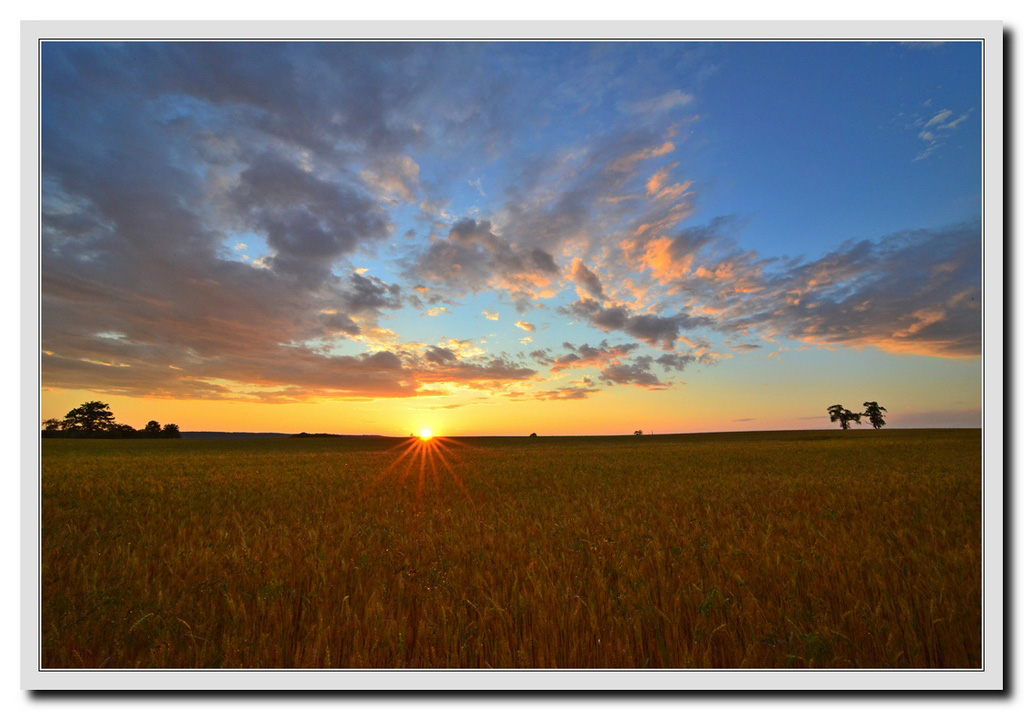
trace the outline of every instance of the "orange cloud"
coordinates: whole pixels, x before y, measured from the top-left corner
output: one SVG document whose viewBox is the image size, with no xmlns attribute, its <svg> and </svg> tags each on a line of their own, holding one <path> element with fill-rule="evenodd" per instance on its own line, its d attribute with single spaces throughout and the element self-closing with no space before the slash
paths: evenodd
<svg viewBox="0 0 1024 711">
<path fill-rule="evenodd" d="M 640 162 L 648 159 L 665 155 L 675 150 L 675 144 L 671 141 L 666 141 L 659 146 L 653 146 L 619 158 L 612 162 L 606 169 L 609 172 L 627 172 Z"/>
<path fill-rule="evenodd" d="M 640 259 L 643 266 L 650 270 L 653 276 L 662 284 L 678 279 L 687 273 L 694 259 L 693 253 L 684 255 L 681 259 L 677 259 L 672 253 L 672 240 L 667 237 L 660 237 L 648 242 Z M 702 271 L 707 271 L 702 268 L 697 272 L 697 276 L 703 276 Z"/>
</svg>

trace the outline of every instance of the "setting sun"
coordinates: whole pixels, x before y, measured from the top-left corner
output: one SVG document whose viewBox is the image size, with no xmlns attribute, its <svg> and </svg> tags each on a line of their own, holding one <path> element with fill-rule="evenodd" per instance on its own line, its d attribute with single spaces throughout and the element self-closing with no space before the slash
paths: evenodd
<svg viewBox="0 0 1024 711">
<path fill-rule="evenodd" d="M 420 439 L 427 440 L 431 439 L 433 435 L 430 429 L 423 429 L 420 434 Z"/>
</svg>

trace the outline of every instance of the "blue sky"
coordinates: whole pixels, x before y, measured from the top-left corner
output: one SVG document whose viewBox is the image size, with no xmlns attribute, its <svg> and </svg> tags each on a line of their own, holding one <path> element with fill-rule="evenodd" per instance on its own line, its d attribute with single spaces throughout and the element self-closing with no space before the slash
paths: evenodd
<svg viewBox="0 0 1024 711">
<path fill-rule="evenodd" d="M 42 51 L 43 352 L 44 416 L 59 416 L 85 394 L 112 402 L 122 412 L 171 411 L 184 429 L 338 429 L 338 419 L 375 422 L 385 435 L 419 426 L 423 410 L 445 413 L 445 427 L 462 433 L 514 432 L 523 417 L 561 432 L 633 431 L 623 416 L 653 413 L 659 430 L 826 427 L 825 400 L 888 399 L 894 424 L 980 424 L 981 48 L 979 43 L 820 42 L 328 43 L 46 43 Z"/>
</svg>

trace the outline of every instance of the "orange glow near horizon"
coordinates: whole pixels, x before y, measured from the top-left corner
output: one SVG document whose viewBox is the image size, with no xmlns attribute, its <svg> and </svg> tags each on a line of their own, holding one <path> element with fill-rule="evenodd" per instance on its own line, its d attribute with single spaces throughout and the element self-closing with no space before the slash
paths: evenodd
<svg viewBox="0 0 1024 711">
<path fill-rule="evenodd" d="M 287 403 L 135 397 L 84 390 L 43 389 L 40 419 L 59 418 L 85 401 L 98 400 L 108 403 L 117 421 L 141 430 L 149 420 L 177 424 L 182 432 L 324 433 L 393 436 L 428 443 L 447 437 L 495 436 L 604 435 L 629 434 L 638 429 L 656 434 L 744 430 L 832 428 L 825 407 L 836 402 L 852 407 L 871 399 L 889 409 L 889 427 L 942 426 L 981 426 L 981 403 L 976 362 L 850 350 L 826 351 L 790 349 L 769 358 L 762 350 L 738 354 L 711 367 L 691 366 L 680 386 L 660 391 L 619 384 L 576 399 L 537 399 L 530 390 L 553 390 L 584 371 L 574 371 L 542 384 L 515 386 L 525 392 L 517 398 L 504 391 L 459 391 L 443 395 L 369 399 L 312 399 Z M 432 439 L 421 439 L 424 429 L 430 429 Z M 834 373 L 843 372 L 842 383 L 835 380 Z M 924 386 L 942 381 L 942 388 Z"/>
</svg>

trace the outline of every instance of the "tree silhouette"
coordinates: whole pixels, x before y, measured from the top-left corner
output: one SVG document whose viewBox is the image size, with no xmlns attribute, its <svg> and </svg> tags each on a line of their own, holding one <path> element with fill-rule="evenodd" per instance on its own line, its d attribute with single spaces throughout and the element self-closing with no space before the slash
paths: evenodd
<svg viewBox="0 0 1024 711">
<path fill-rule="evenodd" d="M 643 433 L 643 431 L 641 430 L 637 430 L 632 433 L 636 436 L 641 436 Z"/>
<path fill-rule="evenodd" d="M 863 415 L 869 418 L 870 423 L 874 429 L 879 429 L 886 425 L 882 412 L 886 412 L 886 408 L 879 406 L 876 401 L 864 402 L 865 411 Z"/>
<path fill-rule="evenodd" d="M 831 422 L 839 421 L 841 429 L 845 430 L 849 430 L 849 422 L 853 421 L 860 425 L 860 419 L 862 415 L 859 413 L 854 413 L 840 405 L 836 404 L 829 407 L 828 410 Z"/>
<path fill-rule="evenodd" d="M 130 425 L 116 422 L 108 404 L 97 401 L 90 401 L 83 404 L 67 413 L 64 419 L 50 418 L 42 422 L 43 429 L 42 436 L 48 438 L 139 438 L 182 438 L 178 425 L 170 423 L 162 427 L 156 420 L 150 420 L 142 430 L 136 430 Z"/>
<path fill-rule="evenodd" d="M 78 432 L 95 433 L 109 430 L 114 423 L 114 417 L 109 408 L 108 404 L 97 401 L 89 401 L 68 412 L 63 422 L 63 429 Z"/>
</svg>

